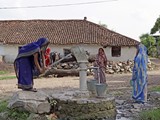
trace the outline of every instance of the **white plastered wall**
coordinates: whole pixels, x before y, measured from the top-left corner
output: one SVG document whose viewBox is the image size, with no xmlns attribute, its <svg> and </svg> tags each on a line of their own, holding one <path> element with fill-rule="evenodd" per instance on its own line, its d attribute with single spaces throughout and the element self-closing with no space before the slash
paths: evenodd
<svg viewBox="0 0 160 120">
<path fill-rule="evenodd" d="M 2 55 L 4 55 L 4 61 L 7 63 L 13 63 L 18 53 L 18 45 L 3 45 L 3 51 Z"/>
<path fill-rule="evenodd" d="M 121 56 L 117 57 L 112 57 L 112 53 L 111 52 L 112 48 L 110 47 L 103 48 L 105 52 L 108 59 L 108 60 L 115 61 L 122 61 L 133 60 L 136 54 L 136 47 L 134 46 L 129 46 L 131 47 L 126 46 L 122 46 L 121 49 Z M 81 44 L 83 45 L 78 45 L 80 46 L 86 51 L 87 51 L 92 55 L 96 55 L 98 53 L 98 49 L 103 46 L 97 45 L 87 45 Z M 52 52 L 53 51 L 55 51 L 61 54 L 62 56 L 63 54 L 63 49 L 66 48 L 66 49 L 68 48 L 70 49 L 73 45 L 72 46 L 70 45 L 66 46 L 68 45 L 61 45 L 57 46 L 51 45 Z"/>
<path fill-rule="evenodd" d="M 129 60 L 133 60 L 136 53 L 136 47 L 131 47 L 125 46 L 127 47 L 121 47 L 121 56 L 119 57 L 112 57 L 111 51 L 111 47 L 102 48 L 105 50 L 106 55 L 108 59 L 108 60 L 117 61 L 127 61 L 129 58 Z M 0 55 L 5 57 L 4 58 L 5 62 L 9 63 L 13 63 L 18 53 L 18 46 L 20 45 L 0 45 Z M 49 45 L 49 48 L 50 46 L 52 52 L 57 52 L 61 54 L 63 57 L 64 53 L 63 49 L 69 49 L 74 46 L 72 45 Z M 98 45 L 85 45 L 81 44 L 83 45 L 78 45 L 80 46 L 86 51 L 87 51 L 92 55 L 94 55 L 98 53 L 98 49 L 102 46 Z"/>
</svg>

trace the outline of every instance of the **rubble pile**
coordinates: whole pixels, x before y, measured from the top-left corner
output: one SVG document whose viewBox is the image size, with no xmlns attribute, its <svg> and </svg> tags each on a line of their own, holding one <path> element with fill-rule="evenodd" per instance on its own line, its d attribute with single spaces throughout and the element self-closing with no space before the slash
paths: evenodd
<svg viewBox="0 0 160 120">
<path fill-rule="evenodd" d="M 110 74 L 119 73 L 132 73 L 133 68 L 134 64 L 134 61 L 129 60 L 126 62 L 117 62 L 109 61 L 106 69 L 106 73 Z M 156 64 L 151 63 L 150 59 L 148 62 L 147 68 L 149 71 L 158 69 L 158 66 L 154 65 Z"/>
<path fill-rule="evenodd" d="M 132 73 L 132 70 L 134 65 L 134 61 L 133 60 L 129 60 L 125 62 L 118 61 L 120 62 L 108 61 L 106 69 L 106 73 L 109 74 L 117 74 L 128 73 Z M 56 67 L 55 65 L 56 69 L 66 69 L 64 70 L 78 69 L 79 67 L 77 62 L 75 61 L 73 62 L 59 63 Z M 151 62 L 149 59 L 147 67 L 149 71 L 153 70 L 157 70 L 158 68 L 159 67 L 152 63 Z M 93 62 L 89 62 L 87 65 L 88 69 L 90 67 L 93 67 Z M 92 70 L 88 70 L 89 72 L 93 72 Z"/>
<path fill-rule="evenodd" d="M 106 73 L 110 74 L 119 73 L 123 73 L 132 72 L 133 66 L 134 66 L 134 62 L 132 61 L 127 60 L 129 61 L 125 62 L 117 62 L 109 61 L 106 69 Z"/>
</svg>

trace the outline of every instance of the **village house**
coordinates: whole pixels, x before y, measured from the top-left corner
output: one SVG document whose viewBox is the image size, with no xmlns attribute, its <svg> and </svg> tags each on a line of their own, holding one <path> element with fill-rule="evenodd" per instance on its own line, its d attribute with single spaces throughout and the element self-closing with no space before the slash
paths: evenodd
<svg viewBox="0 0 160 120">
<path fill-rule="evenodd" d="M 50 43 L 49 47 L 51 48 L 52 52 L 57 52 L 61 54 L 61 55 L 65 55 L 73 45 L 78 45 L 85 49 L 84 50 L 88 52 L 92 55 L 97 54 L 99 47 L 103 47 L 107 56 L 108 60 L 118 61 L 122 61 L 133 60 L 136 53 L 136 47 L 139 42 L 133 39 L 108 29 L 102 26 L 89 21 L 85 18 L 82 20 L 18 20 L 0 21 L 0 56 L 3 56 L 4 61 L 8 63 L 13 63 L 13 62 L 17 55 L 19 46 L 35 41 L 39 38 L 41 37 L 45 37 L 49 39 Z"/>
</svg>

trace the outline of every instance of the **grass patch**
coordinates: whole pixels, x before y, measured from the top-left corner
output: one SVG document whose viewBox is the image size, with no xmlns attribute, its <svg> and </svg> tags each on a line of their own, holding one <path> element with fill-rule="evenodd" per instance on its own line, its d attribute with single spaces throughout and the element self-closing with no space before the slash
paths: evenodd
<svg viewBox="0 0 160 120">
<path fill-rule="evenodd" d="M 0 71 L 0 75 L 7 74 L 9 72 L 5 71 Z"/>
<path fill-rule="evenodd" d="M 160 92 L 160 86 L 155 86 L 151 88 L 151 91 L 155 91 Z"/>
<path fill-rule="evenodd" d="M 15 76 L 1 76 L 0 79 L 1 80 L 14 79 L 17 77 Z"/>
<path fill-rule="evenodd" d="M 8 119 L 19 120 L 27 120 L 28 116 L 29 118 L 30 113 L 29 112 L 19 111 L 15 109 L 8 109 L 7 107 L 8 103 L 7 100 L 2 100 L 4 101 L 0 101 L 0 113 L 3 112 L 7 112 L 7 119 L 10 118 Z"/>
<path fill-rule="evenodd" d="M 7 110 L 7 106 L 8 102 L 5 100 L 4 100 L 0 102 L 0 113 Z"/>
<path fill-rule="evenodd" d="M 140 115 L 139 120 L 160 120 L 160 109 L 154 109 L 152 110 L 144 111 L 140 113 Z"/>
<path fill-rule="evenodd" d="M 12 118 L 16 120 L 27 120 L 28 116 L 29 118 L 30 113 L 29 112 L 19 111 L 15 109 L 11 109 L 13 110 L 9 110 L 8 113 L 9 113 L 8 116 L 10 118 Z"/>
<path fill-rule="evenodd" d="M 116 96 L 122 95 L 125 94 L 121 91 L 115 91 L 111 93 Z"/>
</svg>

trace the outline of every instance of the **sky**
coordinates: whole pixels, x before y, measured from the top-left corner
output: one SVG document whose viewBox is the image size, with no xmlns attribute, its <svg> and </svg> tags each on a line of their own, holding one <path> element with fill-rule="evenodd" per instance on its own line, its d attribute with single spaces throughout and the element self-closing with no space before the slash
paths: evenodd
<svg viewBox="0 0 160 120">
<path fill-rule="evenodd" d="M 106 24 L 108 29 L 112 30 L 121 34 L 139 41 L 139 36 L 146 33 L 150 33 L 151 28 L 153 27 L 156 21 L 156 20 L 160 15 L 160 0 L 0 0 L 0 20 L 25 20 L 42 19 L 57 20 L 80 19 L 84 19 L 84 17 L 87 17 L 87 20 L 93 22 L 97 24 L 101 23 L 102 24 Z M 90 3 L 88 4 L 81 4 L 83 3 Z M 68 5 L 70 4 L 77 4 L 75 5 Z M 33 8 L 31 6 L 38 6 Z M 9 9 L 13 7 L 15 9 Z M 27 7 L 31 7 L 32 8 L 27 8 Z M 97 3 L 92 3 L 95 2 Z"/>
</svg>

